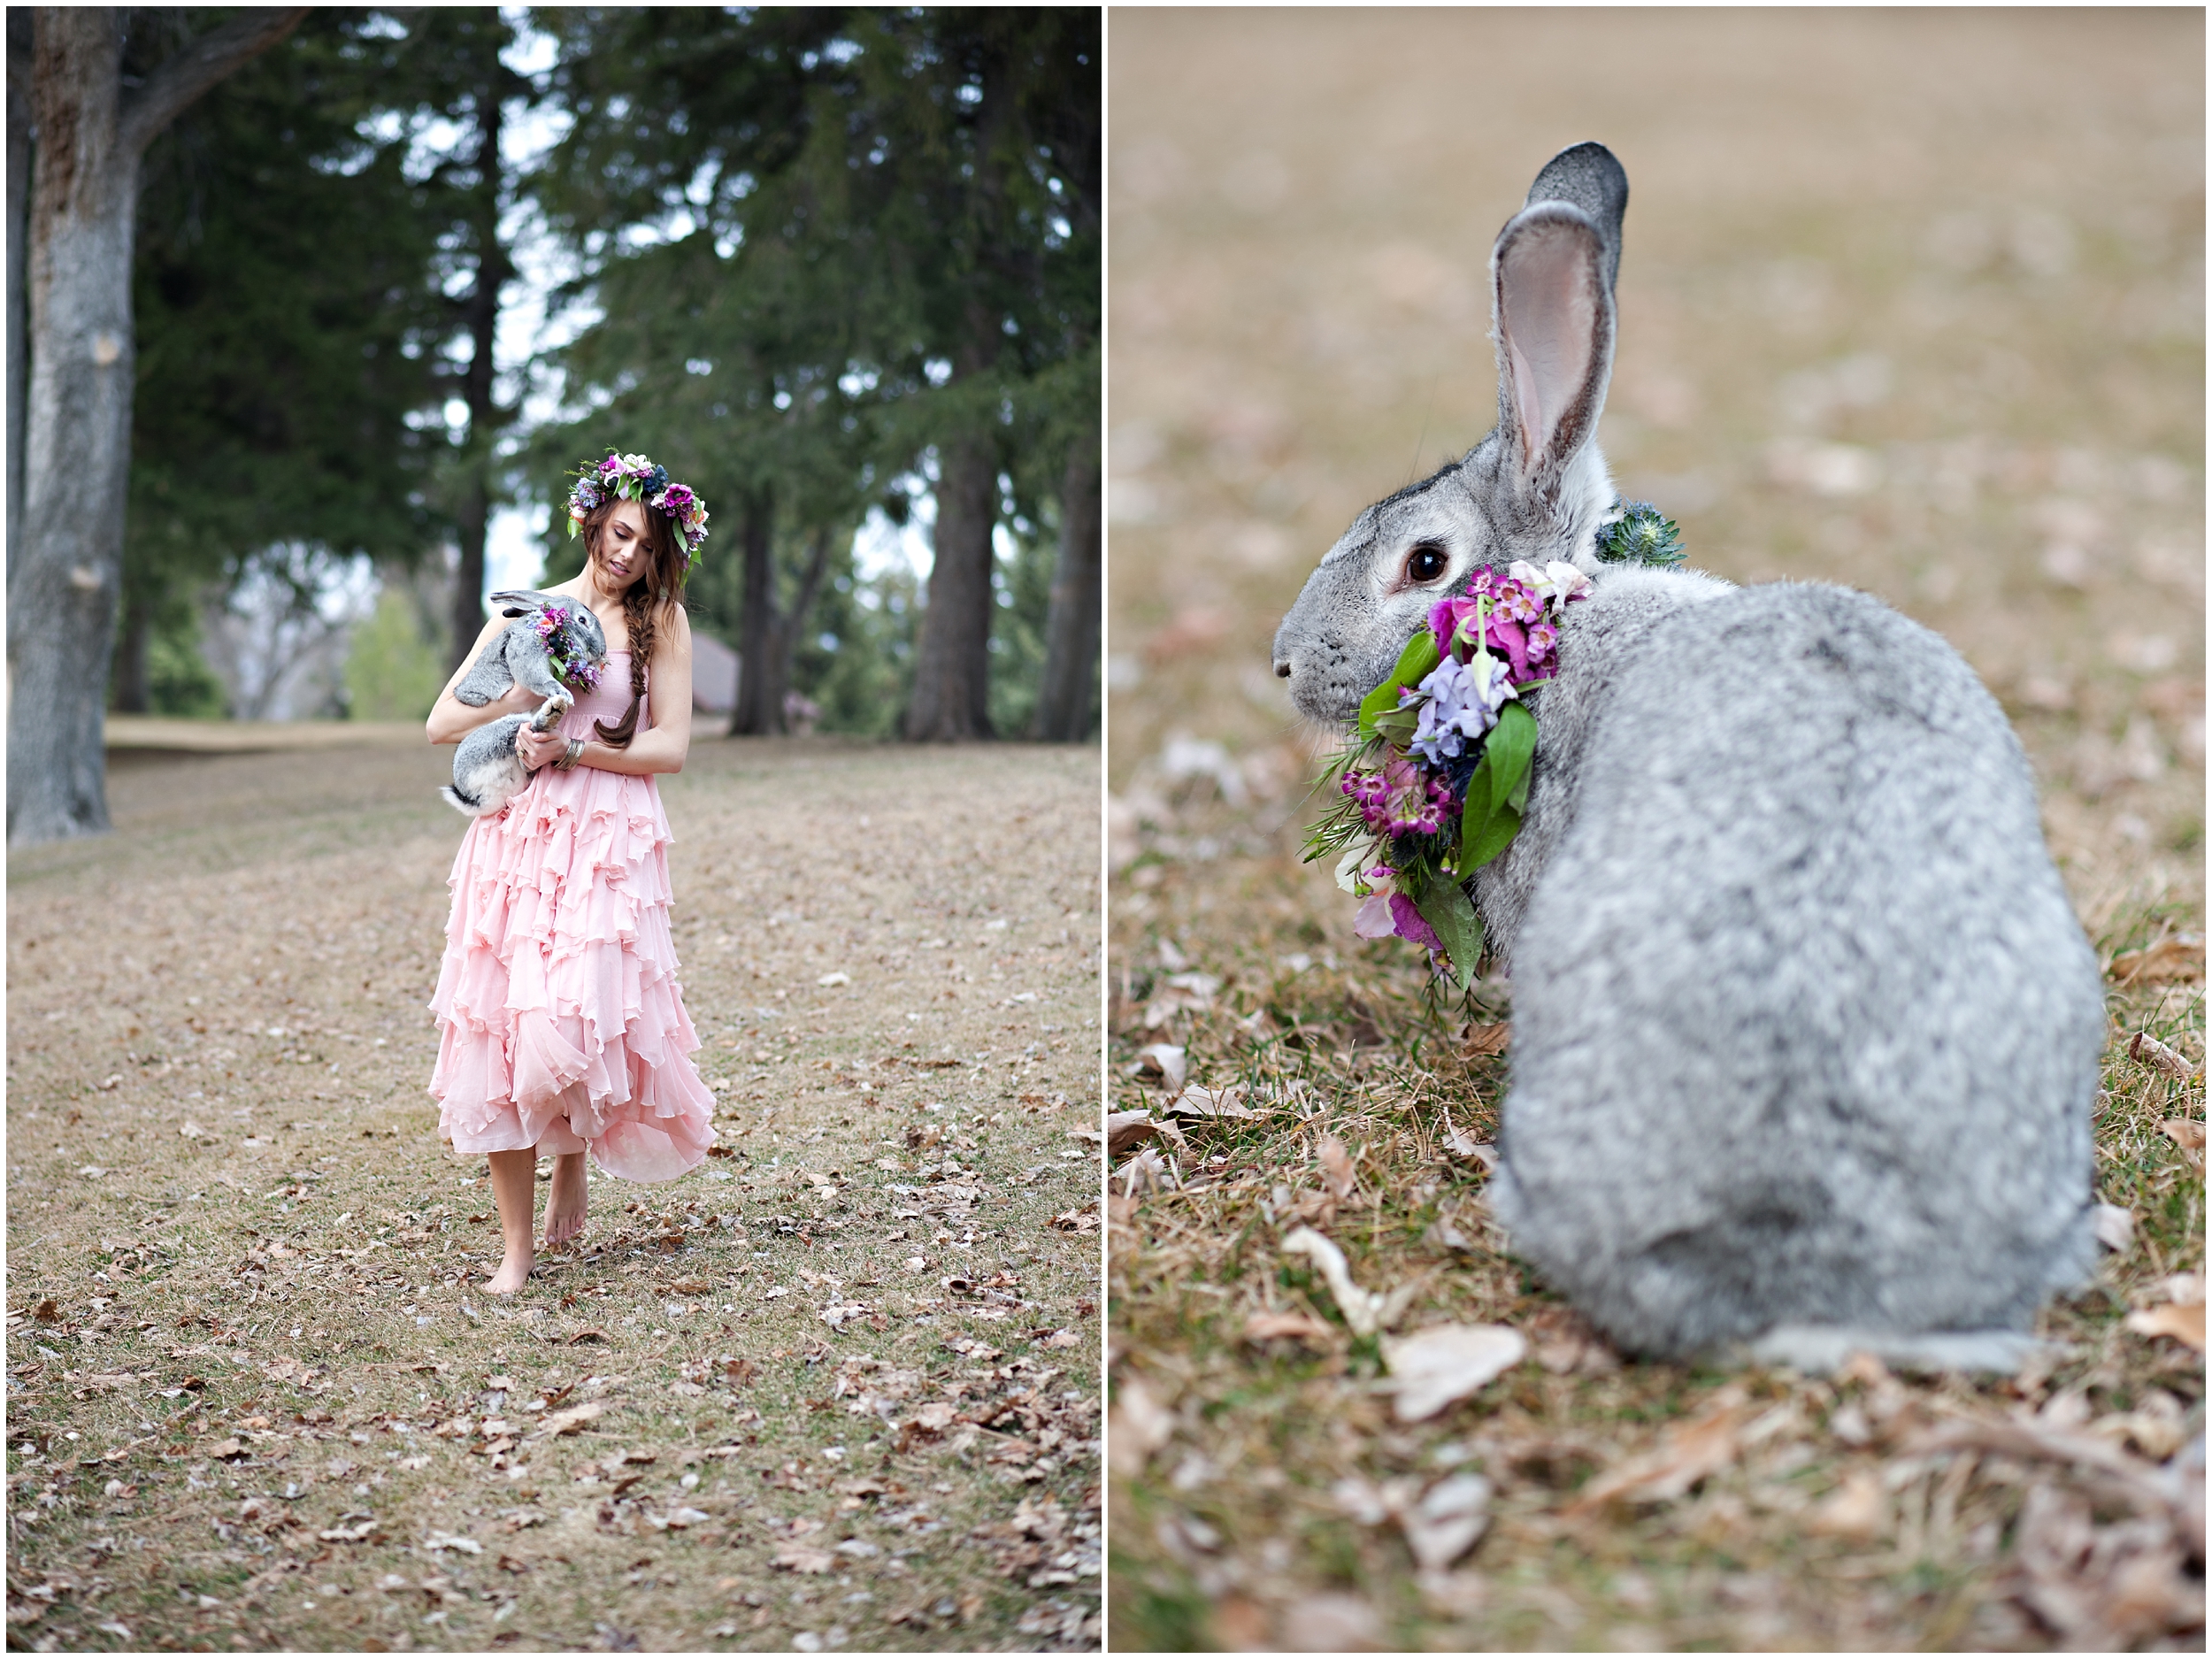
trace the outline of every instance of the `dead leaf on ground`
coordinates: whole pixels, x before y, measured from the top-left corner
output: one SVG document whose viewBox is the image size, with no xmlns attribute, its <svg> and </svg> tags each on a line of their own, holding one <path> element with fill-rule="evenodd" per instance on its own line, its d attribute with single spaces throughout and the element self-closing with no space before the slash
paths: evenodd
<svg viewBox="0 0 2212 1659">
<path fill-rule="evenodd" d="M 551 1438 L 572 1432 L 600 1417 L 604 1409 L 602 1402 L 589 1402 L 550 1414 L 540 1425 L 540 1435 L 544 1438 Z"/>
<path fill-rule="evenodd" d="M 2201 980 L 2205 973 L 2205 949 L 2203 940 L 2176 937 L 2160 941 L 2142 949 L 2116 955 L 2109 970 L 2111 977 L 2118 986 Z"/>
<path fill-rule="evenodd" d="M 2126 1252 L 2133 1240 L 2134 1219 L 2131 1211 L 2117 1206 L 2101 1204 L 2093 1207 L 2092 1211 L 2093 1231 L 2097 1240 L 2106 1248 L 2117 1252 Z"/>
<path fill-rule="evenodd" d="M 1179 1091 L 1187 1078 L 1187 1050 L 1181 1046 L 1155 1042 L 1140 1048 L 1131 1069 L 1131 1075 L 1153 1075 L 1160 1078 L 1171 1091 Z"/>
<path fill-rule="evenodd" d="M 1470 1396 L 1522 1360 L 1528 1346 L 1519 1332 L 1500 1325 L 1445 1325 L 1428 1327 L 1404 1338 L 1384 1338 L 1380 1346 L 1394 1394 L 1394 1411 L 1401 1423 L 1420 1422 L 1434 1416 L 1456 1401 Z"/>
<path fill-rule="evenodd" d="M 1141 1378 L 1125 1377 L 1117 1383 L 1110 1419 L 1107 1451 L 1115 1471 L 1131 1479 L 1141 1473 L 1150 1457 L 1165 1446 L 1173 1433 L 1173 1417 Z"/>
<path fill-rule="evenodd" d="M 1293 1230 L 1280 1243 L 1285 1255 L 1302 1256 L 1313 1263 L 1353 1333 L 1362 1336 L 1376 1334 L 1387 1322 L 1386 1316 L 1402 1311 L 1411 1293 L 1411 1286 L 1404 1287 L 1396 1298 L 1389 1298 L 1362 1289 L 1352 1280 L 1346 1258 L 1339 1247 L 1314 1229 L 1302 1225 Z"/>
<path fill-rule="evenodd" d="M 770 1565 L 774 1569 L 791 1571 L 803 1575 L 818 1575 L 830 1572 L 837 1564 L 837 1557 L 830 1552 L 805 1547 L 791 1547 L 777 1552 L 771 1559 Z"/>
<path fill-rule="evenodd" d="M 2192 1303 L 2169 1302 L 2154 1308 L 2131 1312 L 2125 1320 L 2126 1329 L 2148 1337 L 2170 1337 L 2179 1340 L 2202 1353 L 2206 1346 L 2205 1305 L 2201 1302 Z"/>
<path fill-rule="evenodd" d="M 1166 1109 L 1172 1114 L 1192 1118 L 1218 1119 L 1256 1119 L 1263 1115 L 1241 1104 L 1246 1090 L 1243 1085 L 1233 1085 L 1216 1090 L 1193 1085 L 1182 1090 Z"/>
<path fill-rule="evenodd" d="M 1850 1471 L 1838 1487 L 1812 1509 L 1806 1519 L 1807 1529 L 1816 1534 L 1870 1540 L 1886 1532 L 1889 1524 L 1889 1503 L 1878 1472 L 1870 1470 Z"/>
<path fill-rule="evenodd" d="M 1317 1148 L 1317 1158 L 1321 1166 L 1324 1187 L 1332 1198 L 1341 1203 L 1349 1201 L 1357 1190 L 1356 1172 L 1351 1155 L 1342 1141 L 1333 1136 L 1323 1136 Z"/>
<path fill-rule="evenodd" d="M 2202 1151 L 2206 1144 L 2206 1125 L 2203 1121 L 2181 1118 L 2172 1118 L 2161 1121 L 2160 1129 L 2184 1151 Z"/>
<path fill-rule="evenodd" d="M 1625 1463 L 1592 1482 L 1566 1512 L 1571 1517 L 1586 1515 L 1609 1502 L 1665 1502 L 1685 1495 L 1700 1482 L 1732 1465 L 1740 1453 L 1741 1433 L 1748 1411 L 1742 1391 L 1732 1386 L 1720 1390 L 1704 1412 L 1690 1422 L 1665 1431 L 1656 1448 Z"/>
<path fill-rule="evenodd" d="M 1461 1057 L 1471 1059 L 1490 1056 L 1505 1052 L 1510 1043 L 1512 1028 L 1509 1021 L 1493 1024 L 1471 1024 L 1464 1029 Z"/>
<path fill-rule="evenodd" d="M 1146 1110 L 1114 1112 L 1106 1118 L 1105 1144 L 1110 1157 L 1118 1157 L 1150 1140 L 1165 1138 L 1184 1145 L 1185 1140 L 1179 1126 L 1167 1123 L 1155 1121 Z"/>
<path fill-rule="evenodd" d="M 1304 1597 L 1285 1608 L 1277 1624 L 1282 1648 L 1294 1652 L 1319 1652 L 1377 1651 L 1386 1647 L 1382 1619 L 1366 1600 L 1352 1594 L 1333 1594 Z"/>
<path fill-rule="evenodd" d="M 1313 1315 L 1298 1312 L 1261 1312 L 1251 1315 L 1247 1320 L 1243 1333 L 1246 1341 L 1259 1342 L 1278 1340 L 1290 1340 L 1311 1343 L 1319 1346 L 1327 1344 L 1333 1337 L 1334 1328 Z"/>
<path fill-rule="evenodd" d="M 2185 1573 L 2182 1550 L 2169 1527 L 2156 1518 L 2139 1518 L 2099 1527 L 2085 1497 L 2041 1483 L 2031 1488 L 2021 1508 L 2012 1594 L 2070 1647 L 2090 1650 L 2125 1649 L 2170 1632 L 2200 1628 L 2205 1616 L 2202 1584 Z"/>
<path fill-rule="evenodd" d="M 2181 1055 L 2147 1032 L 2139 1031 L 2130 1041 L 2127 1051 L 2131 1058 L 2166 1075 L 2182 1079 L 2193 1078 L 2198 1070 Z"/>
</svg>

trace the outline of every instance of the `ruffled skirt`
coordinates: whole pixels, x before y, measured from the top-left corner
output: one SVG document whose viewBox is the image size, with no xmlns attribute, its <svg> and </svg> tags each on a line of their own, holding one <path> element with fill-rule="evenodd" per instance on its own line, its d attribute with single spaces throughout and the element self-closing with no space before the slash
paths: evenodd
<svg viewBox="0 0 2212 1659">
<path fill-rule="evenodd" d="M 712 1142 L 712 1097 L 687 1056 L 700 1046 L 680 997 L 672 940 L 665 849 L 672 837 L 652 780 L 588 768 L 559 772 L 543 769 L 500 813 L 472 820 L 453 864 L 448 940 L 432 1009 L 441 1025 L 441 1048 L 428 1091 L 441 1102 L 440 1133 L 462 1155 L 534 1148 L 553 1155 L 589 1149 L 600 1168 L 626 1179 L 665 1181 L 698 1166 Z"/>
</svg>

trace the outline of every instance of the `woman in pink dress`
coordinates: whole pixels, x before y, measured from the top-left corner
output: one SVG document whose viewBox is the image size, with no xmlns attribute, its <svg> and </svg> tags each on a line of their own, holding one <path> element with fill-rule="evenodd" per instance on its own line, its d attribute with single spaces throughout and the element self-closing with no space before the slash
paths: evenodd
<svg viewBox="0 0 2212 1659">
<path fill-rule="evenodd" d="M 448 941 L 434 1003 L 442 1038 L 429 1090 L 441 1102 L 441 1133 L 460 1154 L 486 1156 L 503 1235 L 503 1262 L 486 1288 L 497 1294 L 518 1290 L 534 1263 L 534 1164 L 540 1155 L 554 1157 L 543 1239 L 556 1246 L 582 1231 L 588 1205 L 584 1152 L 611 1175 L 665 1181 L 697 1166 L 712 1143 L 711 1097 L 687 1056 L 700 1046 L 681 1001 L 669 920 L 668 827 L 653 777 L 681 770 L 689 741 L 692 642 L 680 589 L 705 532 L 703 505 L 642 456 L 612 456 L 583 468 L 569 504 L 571 530 L 584 536 L 588 558 L 580 576 L 549 592 L 575 598 L 600 619 L 610 650 L 596 689 L 585 690 L 553 733 L 519 732 L 518 751 L 534 775 L 502 810 L 472 820 L 453 865 Z M 520 687 L 478 709 L 452 695 L 473 659 L 508 624 L 496 617 L 441 695 L 426 724 L 432 743 L 457 743 L 471 730 L 508 713 L 534 713 L 540 699 Z"/>
</svg>

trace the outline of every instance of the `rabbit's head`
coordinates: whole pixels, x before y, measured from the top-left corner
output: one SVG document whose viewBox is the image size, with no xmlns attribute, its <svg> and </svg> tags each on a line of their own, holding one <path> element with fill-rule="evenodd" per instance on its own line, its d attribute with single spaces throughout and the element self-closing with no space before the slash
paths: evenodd
<svg viewBox="0 0 2212 1659">
<path fill-rule="evenodd" d="M 1560 153 L 1539 174 L 1524 207 L 1499 233 L 1491 259 L 1500 408 L 1499 426 L 1462 460 L 1366 509 L 1321 562 L 1277 633 L 1272 660 L 1302 715 L 1334 725 L 1351 720 L 1362 698 L 1387 674 L 1437 599 L 1457 589 L 1475 565 L 1566 559 L 1595 572 L 1594 534 L 1615 501 L 1609 472 L 1594 440 L 1614 358 L 1614 290 L 1627 186 L 1623 168 L 1602 145 L 1586 142 Z"/>
<path fill-rule="evenodd" d="M 489 595 L 489 603 L 508 618 L 518 618 L 553 608 L 565 612 L 570 635 L 593 661 L 603 661 L 606 655 L 605 635 L 600 621 L 586 604 L 574 598 L 527 590 L 508 590 Z"/>
</svg>

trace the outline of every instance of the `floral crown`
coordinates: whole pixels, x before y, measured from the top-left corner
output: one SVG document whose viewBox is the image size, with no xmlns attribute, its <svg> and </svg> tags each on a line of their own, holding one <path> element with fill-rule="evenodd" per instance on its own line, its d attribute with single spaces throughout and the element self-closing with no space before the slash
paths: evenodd
<svg viewBox="0 0 2212 1659">
<path fill-rule="evenodd" d="M 580 534 L 585 518 L 611 499 L 629 499 L 663 511 L 668 518 L 690 565 L 695 565 L 707 534 L 708 511 L 701 499 L 687 486 L 672 481 L 665 469 L 641 454 L 621 455 L 611 449 L 603 461 L 585 464 L 571 475 L 575 480 L 566 505 L 571 538 Z"/>
</svg>

